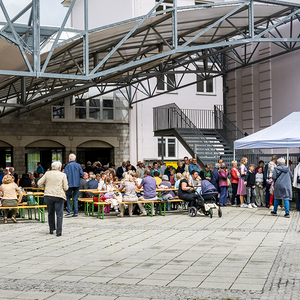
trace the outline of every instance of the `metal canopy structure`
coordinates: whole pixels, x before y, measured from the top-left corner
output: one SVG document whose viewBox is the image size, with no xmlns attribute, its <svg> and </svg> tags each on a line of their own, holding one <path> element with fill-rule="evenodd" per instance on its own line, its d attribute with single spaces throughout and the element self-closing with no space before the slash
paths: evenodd
<svg viewBox="0 0 300 300">
<path fill-rule="evenodd" d="M 0 6 L 6 19 L 0 32 L 0 117 L 15 112 L 22 114 L 47 104 L 53 103 L 64 97 L 82 94 L 92 87 L 97 87 L 100 96 L 119 89 L 131 105 L 163 93 L 156 93 L 158 81 L 166 81 L 168 92 L 217 76 L 224 75 L 233 70 L 300 49 L 300 4 L 271 0 L 254 0 L 214 3 L 182 7 L 177 7 L 177 0 L 173 1 L 173 7 L 163 11 L 155 11 L 165 0 L 159 0 L 147 15 L 94 29 L 88 29 L 88 0 L 84 0 L 84 30 L 78 30 L 65 28 L 66 24 L 76 0 L 72 0 L 61 27 L 40 26 L 40 0 L 33 0 L 17 15 L 11 19 L 8 15 L 2 0 L 0 0 Z M 255 60 L 260 43 L 273 43 L 278 49 L 274 54 Z M 196 73 L 195 80 L 187 84 L 183 84 L 183 77 L 191 73 Z M 18 19 L 30 10 L 30 17 L 27 24 L 17 23 Z M 178 80 L 174 82 L 164 75 L 178 73 Z M 72 34 L 72 38 L 61 41 L 62 34 L 66 31 Z M 137 91 L 141 92 L 145 97 L 135 100 Z M 152 78 L 158 78 L 157 85 L 149 84 Z M 230 60 L 235 62 L 234 68 L 227 62 Z M 50 51 L 44 51 L 48 47 Z"/>
</svg>

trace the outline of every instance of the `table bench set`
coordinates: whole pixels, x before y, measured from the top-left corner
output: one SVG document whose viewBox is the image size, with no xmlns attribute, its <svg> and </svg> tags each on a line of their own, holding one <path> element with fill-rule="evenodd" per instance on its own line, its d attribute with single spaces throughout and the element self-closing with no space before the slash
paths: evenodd
<svg viewBox="0 0 300 300">
<path fill-rule="evenodd" d="M 36 199 L 36 205 L 30 205 L 26 202 L 20 203 L 15 207 L 7 207 L 1 206 L 0 209 L 18 209 L 21 218 L 25 218 L 26 216 L 25 210 L 27 210 L 28 219 L 34 219 L 45 223 L 45 210 L 47 206 L 43 204 L 40 204 L 40 198 L 44 197 L 44 192 L 30 192 L 27 190 L 43 190 L 41 189 L 24 188 L 28 191 L 23 192 L 23 196 L 33 195 Z M 107 191 L 89 190 L 80 190 L 80 192 L 85 192 L 93 194 L 93 197 L 85 198 L 78 198 L 78 201 L 84 204 L 84 211 L 85 215 L 90 216 L 95 216 L 95 206 L 98 207 L 96 214 L 96 218 L 104 219 L 104 211 L 106 206 L 111 204 L 101 200 L 101 195 L 107 193 Z M 176 197 L 167 201 L 162 201 L 158 198 L 161 198 L 161 193 L 167 191 L 176 191 L 179 189 L 156 189 L 159 195 L 157 200 L 141 200 L 133 202 L 122 201 L 117 203 L 125 205 L 141 203 L 145 205 L 146 212 L 149 216 L 153 217 L 154 206 L 155 202 L 159 207 L 158 211 L 159 215 L 165 216 L 166 214 L 167 203 L 182 203 L 185 207 L 186 202 Z M 137 192 L 141 192 L 139 189 Z"/>
<path fill-rule="evenodd" d="M 36 198 L 36 204 L 34 205 L 30 205 L 26 202 L 19 203 L 18 206 L 13 207 L 9 207 L 1 206 L 0 209 L 17 209 L 19 212 L 21 218 L 25 218 L 26 216 L 25 210 L 27 210 L 28 214 L 27 212 L 28 219 L 33 219 L 33 215 L 35 220 L 42 221 L 40 222 L 45 223 L 45 210 L 47 206 L 43 204 L 40 204 L 40 198 L 44 198 L 44 193 L 42 192 L 28 192 L 29 189 L 30 190 L 41 190 L 43 189 L 31 188 L 25 188 L 27 191 L 23 192 L 23 196 L 27 196 L 32 195 Z"/>
<path fill-rule="evenodd" d="M 101 201 L 101 195 L 107 193 L 106 191 L 90 190 L 80 190 L 80 192 L 85 192 L 93 194 L 93 197 L 85 198 L 78 198 L 78 201 L 84 203 L 84 213 L 87 215 L 95 216 L 95 206 L 98 206 L 96 218 L 104 219 L 104 215 L 105 215 L 104 211 L 106 206 L 111 204 L 109 202 Z M 159 207 L 159 215 L 166 216 L 166 211 L 167 203 L 183 203 L 185 206 L 185 201 L 181 200 L 176 197 L 167 201 L 162 201 L 158 198 L 161 198 L 161 193 L 167 191 L 176 191 L 179 189 L 156 189 L 159 195 L 157 200 L 145 200 L 145 199 L 132 202 L 123 201 L 117 203 L 125 205 L 132 204 L 136 204 L 140 203 L 145 205 L 145 210 L 149 216 L 153 217 L 154 206 L 155 202 Z M 138 189 L 137 192 L 141 192 Z M 96 197 L 97 201 L 94 201 Z"/>
</svg>

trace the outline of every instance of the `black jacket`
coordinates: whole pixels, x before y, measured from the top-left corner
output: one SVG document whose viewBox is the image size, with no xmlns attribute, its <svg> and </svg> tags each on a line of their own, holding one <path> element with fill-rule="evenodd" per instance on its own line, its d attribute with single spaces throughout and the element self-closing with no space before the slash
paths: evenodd
<svg viewBox="0 0 300 300">
<path fill-rule="evenodd" d="M 250 187 L 255 186 L 256 182 L 255 184 L 255 174 L 254 170 L 253 172 L 248 171 L 246 174 L 246 178 L 245 180 L 247 183 L 247 185 L 245 186 Z"/>
</svg>

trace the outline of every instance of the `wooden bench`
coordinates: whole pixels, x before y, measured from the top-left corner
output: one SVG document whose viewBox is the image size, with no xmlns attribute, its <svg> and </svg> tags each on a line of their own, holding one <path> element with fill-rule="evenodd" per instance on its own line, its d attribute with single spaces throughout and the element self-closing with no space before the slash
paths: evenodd
<svg viewBox="0 0 300 300">
<path fill-rule="evenodd" d="M 20 203 L 20 205 L 13 207 L 11 207 L 1 206 L 0 209 L 18 209 L 22 218 L 25 218 L 25 209 L 29 210 L 28 211 L 28 219 L 32 219 L 32 209 L 34 209 L 35 220 L 42 221 L 40 222 L 45 223 L 45 208 L 47 208 L 47 206 L 45 205 L 38 205 L 28 206 L 26 202 L 24 203 Z"/>
<path fill-rule="evenodd" d="M 78 202 L 80 202 L 84 203 L 84 211 L 85 215 L 89 215 L 90 213 L 90 205 L 93 204 L 94 201 L 93 198 L 78 198 Z"/>
</svg>

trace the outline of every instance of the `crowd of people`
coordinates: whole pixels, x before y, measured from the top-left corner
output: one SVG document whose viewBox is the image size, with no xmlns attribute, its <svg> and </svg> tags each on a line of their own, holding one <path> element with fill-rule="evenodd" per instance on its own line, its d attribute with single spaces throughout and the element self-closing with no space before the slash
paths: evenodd
<svg viewBox="0 0 300 300">
<path fill-rule="evenodd" d="M 188 202 L 191 207 L 196 199 L 192 191 L 201 186 L 203 180 L 209 181 L 218 191 L 218 202 L 220 206 L 232 205 L 244 208 L 269 207 L 272 214 L 276 216 L 279 205 L 284 205 L 285 211 L 285 217 L 289 217 L 289 203 L 292 199 L 292 184 L 298 191 L 297 210 L 300 210 L 300 159 L 293 176 L 284 159 L 273 155 L 268 163 L 260 161 L 258 165 L 248 164 L 247 157 L 242 158 L 238 167 L 238 161 L 232 161 L 231 170 L 221 159 L 213 166 L 206 164 L 202 170 L 195 158 L 184 157 L 183 161 L 178 161 L 177 168 L 158 161 L 146 166 L 140 160 L 135 168 L 129 161 L 124 162 L 117 168 L 111 163 L 103 166 L 99 161 L 92 163 L 88 161 L 86 165 L 77 163 L 75 154 L 69 154 L 69 164 L 64 165 L 59 162 L 52 163 L 51 169 L 45 173 L 41 163 L 37 163 L 37 170 L 32 173 L 23 174 L 21 178 L 14 172 L 14 168 L 0 170 L 1 189 L 3 194 L 2 201 L 2 206 L 15 206 L 22 198 L 22 188 L 31 187 L 37 187 L 44 188 L 45 202 L 48 206 L 50 234 L 55 230 L 57 235 L 61 235 L 64 204 L 66 199 L 67 204 L 65 217 L 78 217 L 78 197 L 91 197 L 90 189 L 102 191 L 101 199 L 111 204 L 106 206 L 105 212 L 110 213 L 110 207 L 118 213 L 118 217 L 124 217 L 126 207 L 129 217 L 134 214 L 147 215 L 144 205 L 140 202 L 133 208 L 133 204 L 125 205 L 118 205 L 123 199 L 127 202 L 135 202 L 144 199 L 149 201 L 158 199 L 157 189 L 169 189 L 173 188 L 179 191 L 163 191 L 162 196 L 163 200 L 172 199 L 177 194 L 179 198 Z M 142 189 L 142 193 L 137 194 L 135 189 Z M 4 222 L 7 223 L 7 215 L 5 211 Z M 16 222 L 14 211 L 12 221 Z M 228 191 L 230 186 L 232 187 L 230 196 Z M 55 212 L 57 216 L 57 222 L 55 225 Z M 71 205 L 71 198 L 73 202 L 73 213 Z M 86 190 L 84 193 L 79 190 Z"/>
</svg>

